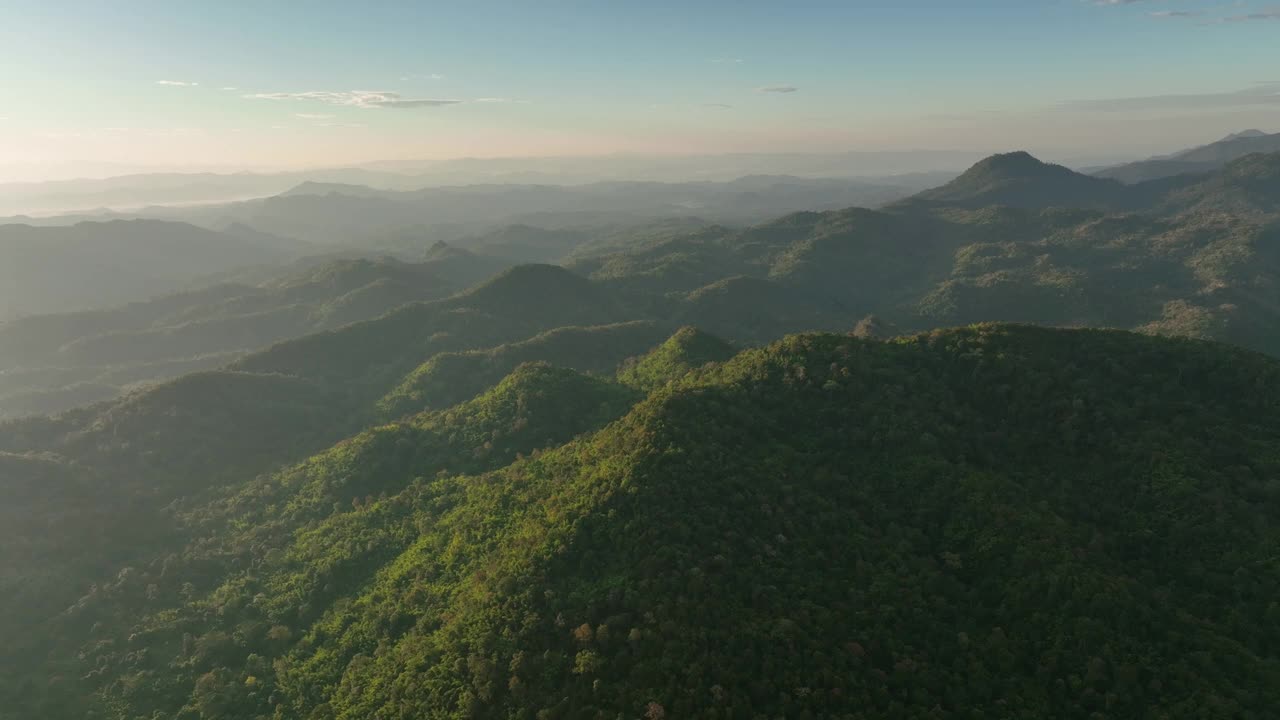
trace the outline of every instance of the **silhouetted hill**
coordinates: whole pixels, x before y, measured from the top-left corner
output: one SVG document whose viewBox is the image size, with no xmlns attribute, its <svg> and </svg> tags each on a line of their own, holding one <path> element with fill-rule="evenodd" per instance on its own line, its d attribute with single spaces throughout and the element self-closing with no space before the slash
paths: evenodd
<svg viewBox="0 0 1280 720">
<path fill-rule="evenodd" d="M 628 319 L 629 312 L 619 298 L 587 279 L 559 266 L 531 264 L 513 267 L 473 289 L 443 303 L 444 307 L 472 309 L 490 313 L 497 313 L 541 326 L 572 325 L 598 325 Z"/>
<path fill-rule="evenodd" d="M 1115 181 L 1082 175 L 1062 166 L 1043 163 L 1024 151 L 992 156 L 978 163 L 954 180 L 938 188 L 925 191 L 896 205 L 900 206 L 944 206 L 974 208 L 997 205 L 1022 208 L 1066 207 L 1115 207 L 1121 204 L 1122 185 Z"/>
<path fill-rule="evenodd" d="M 499 257 L 522 263 L 551 263 L 558 262 L 591 239 L 591 234 L 585 231 L 570 229 L 550 230 L 517 223 L 482 235 L 460 239 L 458 243 L 478 253 Z"/>
<path fill-rule="evenodd" d="M 850 318 L 846 309 L 833 299 L 765 279 L 745 276 L 733 276 L 690 292 L 678 309 L 676 317 L 680 323 L 695 325 L 717 335 L 745 342 L 758 342 L 790 332 L 802 330 L 832 330 L 847 326 Z"/>
</svg>

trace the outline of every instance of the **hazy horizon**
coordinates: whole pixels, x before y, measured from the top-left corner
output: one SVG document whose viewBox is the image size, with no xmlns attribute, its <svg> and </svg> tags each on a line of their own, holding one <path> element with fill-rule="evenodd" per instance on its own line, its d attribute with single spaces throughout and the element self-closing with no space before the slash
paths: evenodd
<svg viewBox="0 0 1280 720">
<path fill-rule="evenodd" d="M 625 7 L 585 2 L 448 4 L 391 2 L 367 8 L 336 1 L 268 7 L 238 1 L 202 7 L 138 1 L 123 10 L 81 0 L 49 8 L 31 0 L 12 1 L 0 34 L 12 61 L 0 69 L 0 182 L 102 177 L 147 172 L 271 172 L 469 158 L 655 157 L 927 150 L 978 153 L 1023 149 L 1055 161 L 1103 162 L 1135 159 L 1204 143 L 1245 128 L 1274 128 L 1280 85 L 1268 72 L 1276 58 L 1274 27 L 1280 11 L 1263 3 L 1216 4 L 1199 0 L 1094 0 L 958 3 L 923 0 L 882 7 L 871 3 L 657 2 Z"/>
</svg>

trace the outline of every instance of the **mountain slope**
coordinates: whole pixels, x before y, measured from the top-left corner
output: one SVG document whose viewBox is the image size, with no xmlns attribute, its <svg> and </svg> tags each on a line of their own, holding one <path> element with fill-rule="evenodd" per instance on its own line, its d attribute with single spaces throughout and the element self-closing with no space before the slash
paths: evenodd
<svg viewBox="0 0 1280 720">
<path fill-rule="evenodd" d="M 465 256 L 457 256 L 410 264 L 387 258 L 376 260 L 335 260 L 292 272 L 257 285 L 223 284 L 200 291 L 169 295 L 108 310 L 27 317 L 0 325 L 0 417 L 55 412 L 86 403 L 81 399 L 108 399 L 129 390 L 134 384 L 161 381 L 185 372 L 218 367 L 278 341 L 382 315 L 405 304 L 442 298 L 460 291 L 475 277 Z M 492 267 L 484 262 L 477 269 Z"/>
<path fill-rule="evenodd" d="M 992 156 L 978 163 L 956 179 L 940 187 L 925 191 L 897 204 L 901 206 L 945 206 L 971 208 L 999 205 L 1022 208 L 1067 207 L 1116 207 L 1124 187 L 1118 182 L 1080 174 L 1062 166 L 1043 163 L 1024 151 Z"/>
<path fill-rule="evenodd" d="M 666 337 L 667 332 L 662 325 L 647 320 L 603 326 L 558 328 L 518 342 L 505 344 L 490 349 L 439 353 L 408 374 L 398 386 L 378 402 L 380 416 L 390 419 L 424 411 L 447 408 L 473 398 L 525 362 L 547 362 L 557 367 L 610 376 L 623 360 L 647 351 Z"/>
<path fill-rule="evenodd" d="M 690 326 L 682 328 L 660 345 L 644 355 L 633 358 L 618 369 L 619 382 L 650 392 L 668 383 L 678 381 L 694 371 L 713 363 L 725 362 L 735 354 L 733 347 L 719 338 Z"/>
<path fill-rule="evenodd" d="M 297 534 L 254 536 L 255 522 L 207 525 L 216 536 L 189 546 L 164 574 L 157 563 L 96 592 L 67 618 L 76 628 L 98 623 L 81 648 L 54 657 L 120 717 L 154 714 L 200 717 L 670 717 L 726 716 L 905 717 L 1264 717 L 1280 698 L 1279 554 L 1280 365 L 1259 355 L 1215 345 L 1108 332 L 982 326 L 885 342 L 830 335 L 796 336 L 664 387 L 603 430 L 488 473 L 430 477 L 431 442 L 411 434 L 361 442 L 275 486 L 302 499 L 322 490 Z M 183 579 L 200 567 L 223 573 L 184 592 Z M 265 512 L 252 493 L 235 503 L 251 515 Z M 242 559 L 214 561 L 225 545 Z"/>
</svg>

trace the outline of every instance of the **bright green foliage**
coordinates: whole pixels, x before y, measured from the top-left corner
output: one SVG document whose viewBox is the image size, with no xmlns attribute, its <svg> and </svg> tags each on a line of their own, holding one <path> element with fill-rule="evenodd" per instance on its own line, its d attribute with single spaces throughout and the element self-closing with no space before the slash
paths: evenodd
<svg viewBox="0 0 1280 720">
<path fill-rule="evenodd" d="M 691 372 L 709 364 L 726 361 L 736 353 L 732 346 L 712 335 L 692 327 L 683 327 L 663 343 L 645 355 L 628 360 L 618 371 L 618 380 L 625 384 L 648 392 L 682 378 Z"/>
<path fill-rule="evenodd" d="M 1208 344 L 1111 332 L 978 326 L 884 342 L 833 335 L 795 336 L 662 386 L 621 419 L 565 445 L 570 436 L 614 418 L 632 400 L 618 386 L 543 366 L 525 366 L 486 395 L 452 410 L 373 430 L 297 467 L 185 515 L 196 537 L 178 555 L 121 575 L 61 621 L 90 631 L 82 646 L 59 651 L 67 673 L 98 693 L 98 717 L 260 718 L 669 717 L 1015 718 L 1266 717 L 1280 699 L 1280 525 L 1280 365 L 1257 355 Z M 58 708 L 58 695 L 41 717 L 85 717 Z M 547 443 L 559 447 L 510 461 Z"/>
<path fill-rule="evenodd" d="M 267 659 L 297 641 L 294 629 L 313 623 L 328 606 L 367 583 L 380 566 L 408 548 L 430 515 L 411 502 L 445 503 L 455 484 L 450 475 L 498 468 L 540 448 L 560 445 L 625 413 L 637 398 L 634 392 L 617 384 L 545 365 L 523 365 L 483 396 L 447 411 L 422 415 L 408 422 L 371 429 L 293 468 L 261 478 L 208 503 L 180 513 L 179 544 L 156 552 L 154 560 L 90 590 L 69 612 L 50 620 L 46 630 L 54 633 L 53 673 L 75 672 L 108 696 L 122 695 L 108 704 L 189 707 L 198 712 L 232 713 L 269 684 L 274 674 Z M 30 688 L 20 705 L 28 716 L 71 717 L 87 711 L 82 700 Z M 82 644 L 92 649 L 96 671 L 87 674 L 70 658 Z M 224 685 L 234 675 L 236 697 L 226 696 Z M 245 674 L 229 673 L 225 664 L 246 667 Z M 0 466 L 19 459 L 0 454 Z M 146 646 L 145 654 L 128 649 Z"/>
<path fill-rule="evenodd" d="M 649 349 L 667 336 L 661 325 L 643 321 L 603 326 L 558 328 L 519 342 L 506 344 L 491 349 L 437 354 L 409 374 L 400 385 L 379 401 L 378 409 L 381 416 L 390 419 L 430 409 L 443 409 L 472 398 L 505 376 L 521 363 L 539 361 L 561 367 L 599 374 L 611 374 L 622 360 Z"/>
</svg>

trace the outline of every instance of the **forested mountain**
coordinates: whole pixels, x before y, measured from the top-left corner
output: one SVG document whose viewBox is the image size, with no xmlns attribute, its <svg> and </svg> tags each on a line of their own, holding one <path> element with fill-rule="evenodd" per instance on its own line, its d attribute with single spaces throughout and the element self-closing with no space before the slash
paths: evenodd
<svg viewBox="0 0 1280 720">
<path fill-rule="evenodd" d="M 940 187 L 920 193 L 907 201 L 915 204 L 978 208 L 996 205 L 1039 208 L 1053 206 L 1086 208 L 1115 206 L 1123 188 L 1119 183 L 1077 173 L 1063 166 L 1043 163 L 1025 151 L 992 156 L 978 163 L 954 180 Z"/>
<path fill-rule="evenodd" d="M 743 228 L 682 219 L 614 232 L 520 225 L 424 247 L 419 261 L 335 259 L 105 311 L 34 317 L 0 326 L 0 387 L 103 385 L 102 403 L 0 423 L 0 719 L 632 718 L 1265 717 L 1280 699 L 1280 525 L 1280 362 L 1248 350 L 1169 335 L 1221 340 L 1280 356 L 1280 219 L 1276 214 L 1277 155 L 1249 155 L 1207 175 L 1126 186 L 1012 154 L 986 160 L 949 185 L 886 208 L 794 213 Z M 988 321 L 1137 330 L 1048 329 Z M 139 378 L 149 384 L 120 398 L 110 397 Z M 513 264 L 502 255 L 566 264 Z"/>
<path fill-rule="evenodd" d="M 745 229 L 678 220 L 637 228 L 557 229 L 517 225 L 431 247 L 424 262 L 335 260 L 249 286 L 227 285 L 102 312 L 30 318 L 0 326 L 0 416 L 55 411 L 115 396 L 133 384 L 221 366 L 278 341 L 380 315 L 408 303 L 447 298 L 521 260 L 564 261 L 573 272 L 596 281 L 589 287 L 576 275 L 552 273 L 520 287 L 509 278 L 502 301 L 524 305 L 523 313 L 547 307 L 545 318 L 492 338 L 505 343 L 560 326 L 655 320 L 668 329 L 688 323 L 739 342 L 763 343 L 794 331 L 847 329 L 870 313 L 907 331 L 989 320 L 1126 328 L 1221 339 L 1277 354 L 1278 313 L 1277 202 L 1280 154 L 1247 156 L 1210 175 L 1130 186 L 1098 180 L 1015 153 L 985 160 L 951 183 L 880 211 L 858 209 L 793 214 Z M 585 323 L 575 319 L 583 304 L 595 305 Z M 449 307 L 486 310 L 464 299 Z M 573 286 L 584 294 L 554 299 Z M 397 371 L 421 364 L 412 356 Z"/>
<path fill-rule="evenodd" d="M 6 717 L 698 717 L 950 717 L 1264 717 L 1276 702 L 1280 533 L 1275 476 L 1280 469 L 1280 364 L 1218 345 L 1107 332 L 980 326 L 883 342 L 838 335 L 801 335 L 727 360 L 713 339 L 688 331 L 628 368 L 669 368 L 646 395 L 604 378 L 528 364 L 468 403 L 370 429 L 308 460 L 153 508 L 167 529 L 161 537 L 131 537 L 99 583 L 64 612 L 46 610 L 35 628 L 7 635 Z M 61 461 L 3 455 L 47 475 Z"/>
</svg>

